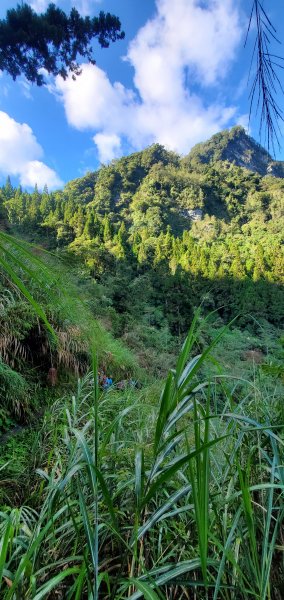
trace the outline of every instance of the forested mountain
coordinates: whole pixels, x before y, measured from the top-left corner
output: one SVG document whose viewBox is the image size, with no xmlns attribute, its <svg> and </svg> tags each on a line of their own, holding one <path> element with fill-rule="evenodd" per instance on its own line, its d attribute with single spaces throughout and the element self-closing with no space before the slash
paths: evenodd
<svg viewBox="0 0 284 600">
<path fill-rule="evenodd" d="M 0 400 L 0 599 L 8 600 L 15 596 L 29 600 L 44 598 L 105 598 L 109 600 L 145 598 L 184 599 L 227 598 L 278 600 L 283 597 L 283 564 L 281 560 L 283 513 L 283 366 L 284 266 L 283 243 L 284 219 L 284 179 L 276 177 L 266 153 L 238 127 L 194 148 L 189 155 L 183 158 L 157 144 L 68 183 L 60 192 L 15 190 L 9 178 L 0 193 Z"/>
<path fill-rule="evenodd" d="M 145 150 L 117 160 L 95 172 L 69 182 L 61 192 L 49 193 L 46 188 L 40 193 L 37 188 L 30 194 L 20 189 L 14 189 L 9 180 L 1 191 L 1 215 L 7 226 L 50 249 L 64 249 L 83 260 L 91 275 L 104 291 L 100 307 L 119 314 L 147 315 L 152 325 L 167 324 L 173 334 L 186 332 L 195 307 L 202 302 L 206 309 L 218 309 L 221 317 L 228 319 L 239 313 L 265 317 L 277 324 L 284 313 L 283 282 L 284 180 L 271 175 L 262 176 L 267 152 L 247 136 L 241 127 L 215 135 L 209 142 L 196 146 L 187 157 L 182 158 L 157 144 Z M 235 163 L 243 163 L 249 155 L 250 159 L 247 165 L 261 172 L 253 172 Z M 120 331 L 126 326 L 120 321 Z"/>
<path fill-rule="evenodd" d="M 235 126 L 230 130 L 223 131 L 214 135 L 207 142 L 198 144 L 192 149 L 188 157 L 190 162 L 194 162 L 211 163 L 218 160 L 227 160 L 234 163 L 235 165 L 243 167 L 258 173 L 263 176 L 270 174 L 279 177 L 284 177 L 284 162 L 274 160 L 266 149 L 265 149 L 246 133 L 243 127 L 239 126 Z"/>
<path fill-rule="evenodd" d="M 124 157 L 68 183 L 62 191 L 49 193 L 46 187 L 41 193 L 37 188 L 31 193 L 13 187 L 9 179 L 0 192 L 0 216 L 2 229 L 55 252 L 67 261 L 65 276 L 69 268 L 78 273 L 94 317 L 99 318 L 115 336 L 123 339 L 140 357 L 140 362 L 155 371 L 166 370 L 172 353 L 190 325 L 196 308 L 201 305 L 204 316 L 214 309 L 224 324 L 237 315 L 243 328 L 254 320 L 280 327 L 284 314 L 284 262 L 283 243 L 284 221 L 284 179 L 253 172 L 227 160 L 215 160 L 225 156 L 241 160 L 240 141 L 253 149 L 254 164 L 262 162 L 265 152 L 238 127 L 214 136 L 209 142 L 198 146 L 186 157 L 182 158 L 157 144 L 140 152 Z M 45 334 L 35 334 L 36 320 L 29 307 L 5 293 L 2 297 L 2 311 L 3 351 L 8 363 L 16 348 L 26 356 L 31 356 L 33 366 L 46 372 L 51 359 L 39 349 L 49 347 Z M 84 347 L 69 356 L 63 343 L 60 356 L 67 362 L 85 364 Z M 63 328 L 61 337 L 70 341 L 70 324 Z M 61 331 L 62 317 L 52 317 Z M 39 340 L 31 347 L 31 338 Z"/>
</svg>

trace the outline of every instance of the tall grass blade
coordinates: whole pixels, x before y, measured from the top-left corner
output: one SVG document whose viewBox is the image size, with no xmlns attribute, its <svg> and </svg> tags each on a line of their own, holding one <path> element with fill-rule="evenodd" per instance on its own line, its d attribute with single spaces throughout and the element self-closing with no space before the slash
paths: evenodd
<svg viewBox="0 0 284 600">
<path fill-rule="evenodd" d="M 51 334 L 55 340 L 56 338 L 56 334 L 54 330 L 49 322 L 45 313 L 43 309 L 36 301 L 31 294 L 27 288 L 18 276 L 12 267 L 0 256 L 0 263 L 15 284 L 33 308 L 35 312 L 42 320 Z M 0 250 L 2 250 L 1 245 Z"/>
<path fill-rule="evenodd" d="M 165 597 L 161 595 L 161 593 L 158 595 L 154 592 L 152 588 L 146 583 L 138 579 L 132 578 L 128 582 L 133 585 L 140 591 L 143 596 L 145 600 L 165 600 Z"/>
<path fill-rule="evenodd" d="M 11 539 L 13 539 L 14 529 L 14 528 L 10 519 L 7 520 L 5 531 L 3 536 L 3 533 L 2 536 L 0 543 L 0 590 L 2 586 L 2 584 L 3 572 L 5 567 L 7 555 L 8 547 Z"/>
<path fill-rule="evenodd" d="M 63 571 L 57 575 L 47 582 L 41 587 L 33 598 L 33 600 L 41 600 L 44 598 L 46 598 L 49 593 L 61 583 L 64 579 L 76 574 L 80 572 L 80 568 L 78 567 L 72 567 Z"/>
<path fill-rule="evenodd" d="M 226 435 L 211 441 L 200 448 L 189 453 L 179 458 L 171 465 L 167 467 L 162 471 L 160 475 L 152 485 L 143 500 L 143 506 L 145 506 L 153 497 L 166 481 L 170 480 L 173 475 L 185 465 L 193 458 L 202 452 L 207 448 L 209 448 L 219 443 L 224 439 L 229 436 Z"/>
<path fill-rule="evenodd" d="M 172 507 L 174 505 L 182 498 L 189 493 L 191 489 L 191 485 L 186 485 L 171 495 L 163 505 L 156 510 L 151 516 L 138 530 L 137 535 L 137 539 L 139 539 L 145 535 L 147 531 L 151 529 Z"/>
</svg>

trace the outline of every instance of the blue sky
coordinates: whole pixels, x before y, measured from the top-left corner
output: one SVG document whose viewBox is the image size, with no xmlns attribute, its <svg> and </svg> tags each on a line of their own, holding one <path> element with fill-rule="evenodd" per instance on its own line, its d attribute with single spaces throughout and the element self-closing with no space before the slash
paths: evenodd
<svg viewBox="0 0 284 600">
<path fill-rule="evenodd" d="M 76 81 L 50 78 L 46 87 L 37 88 L 21 78 L 15 82 L 6 74 L 0 72 L 0 184 L 10 175 L 13 183 L 29 189 L 37 182 L 41 189 L 46 182 L 50 190 L 60 187 L 69 180 L 83 175 L 86 171 L 97 169 L 100 164 L 158 142 L 185 155 L 195 143 L 209 138 L 213 133 L 238 123 L 248 126 L 249 96 L 248 78 L 254 35 L 252 30 L 248 46 L 243 48 L 251 0 L 53 0 L 56 4 L 68 12 L 73 5 L 83 14 L 95 14 L 100 10 L 108 11 L 119 16 L 126 34 L 125 40 L 117 42 L 108 49 L 96 49 L 97 66 L 83 65 L 82 74 Z M 278 38 L 284 40 L 283 4 L 276 0 L 267 1 L 271 18 L 276 25 Z M 4 18 L 7 9 L 16 6 L 16 0 L 1 0 L 0 18 Z M 46 10 L 47 0 L 28 0 L 37 11 Z M 257 120 L 252 119 L 250 133 L 259 140 Z M 284 151 L 278 151 L 277 158 L 284 159 Z M 279 101 L 284 109 L 284 102 L 280 96 Z M 281 54 L 281 47 L 275 50 Z"/>
</svg>

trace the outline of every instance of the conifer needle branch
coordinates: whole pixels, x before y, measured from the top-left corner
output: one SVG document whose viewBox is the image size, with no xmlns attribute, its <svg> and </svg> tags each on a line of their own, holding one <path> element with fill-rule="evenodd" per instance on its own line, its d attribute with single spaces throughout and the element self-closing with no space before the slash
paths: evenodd
<svg viewBox="0 0 284 600">
<path fill-rule="evenodd" d="M 284 63 L 281 64 L 284 58 L 271 52 L 270 45 L 272 41 L 280 43 L 276 35 L 276 30 L 264 9 L 262 0 L 253 0 L 245 43 L 247 45 L 248 37 L 254 21 L 256 25 L 256 38 L 252 58 L 252 63 L 256 61 L 256 68 L 252 83 L 249 97 L 250 101 L 249 120 L 250 121 L 255 106 L 255 114 L 260 113 L 260 124 L 259 128 L 260 134 L 264 128 L 268 149 L 272 146 L 273 150 L 275 146 L 275 140 L 280 147 L 279 139 L 280 131 L 279 123 L 284 120 L 284 114 L 277 100 L 277 92 L 284 92 L 282 84 L 278 76 L 277 70 L 284 67 Z"/>
</svg>

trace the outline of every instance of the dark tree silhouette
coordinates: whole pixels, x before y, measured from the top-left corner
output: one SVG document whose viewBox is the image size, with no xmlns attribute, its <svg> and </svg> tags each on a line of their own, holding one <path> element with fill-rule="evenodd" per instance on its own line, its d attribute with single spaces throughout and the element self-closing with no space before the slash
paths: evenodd
<svg viewBox="0 0 284 600">
<path fill-rule="evenodd" d="M 8 72 L 15 79 L 22 73 L 28 80 L 40 86 L 45 83 L 44 76 L 42 69 L 53 75 L 61 75 L 65 80 L 70 70 L 74 77 L 80 74 L 80 67 L 77 61 L 78 57 L 87 58 L 89 62 L 95 64 L 92 42 L 96 37 L 101 47 L 105 48 L 109 46 L 109 43 L 124 38 L 120 21 L 117 17 L 108 13 L 101 12 L 97 18 L 82 17 L 74 7 L 68 15 L 53 4 L 49 5 L 45 13 L 38 14 L 27 4 L 18 4 L 17 8 L 8 10 L 5 19 L 0 21 L 0 70 Z"/>
<path fill-rule="evenodd" d="M 119 19 L 115 16 L 101 11 L 98 17 L 82 17 L 74 7 L 68 16 L 53 4 L 50 4 L 46 12 L 39 15 L 25 3 L 7 11 L 6 19 L 0 21 L 0 70 L 8 72 L 15 79 L 22 73 L 30 81 L 40 85 L 45 83 L 43 69 L 54 76 L 60 74 L 65 80 L 70 70 L 75 78 L 80 73 L 80 66 L 77 61 L 78 57 L 85 58 L 94 65 L 94 51 L 92 43 L 96 37 L 101 47 L 108 47 L 110 42 L 125 38 Z M 267 144 L 274 146 L 274 141 L 279 141 L 279 121 L 284 119 L 283 112 L 277 99 L 277 92 L 284 92 L 279 76 L 279 69 L 284 68 L 283 57 L 271 52 L 271 42 L 277 42 L 276 30 L 264 8 L 263 0 L 253 0 L 247 34 L 250 33 L 252 21 L 256 26 L 256 35 L 252 63 L 257 62 L 250 93 L 250 117 L 254 109 L 260 113 L 260 130 L 265 130 Z"/>
<path fill-rule="evenodd" d="M 267 13 L 264 8 L 263 0 L 253 0 L 247 34 L 248 37 L 253 21 L 256 26 L 256 36 L 252 60 L 252 67 L 255 61 L 256 65 L 250 95 L 250 118 L 255 107 L 256 113 L 260 112 L 260 133 L 264 128 L 268 149 L 272 144 L 273 149 L 275 140 L 279 145 L 279 133 L 280 135 L 279 121 L 284 121 L 284 115 L 277 99 L 278 91 L 283 95 L 284 91 L 279 75 L 279 70 L 284 68 L 283 58 L 278 54 L 274 54 L 271 50 L 271 42 L 280 43 L 276 36 L 276 30 Z"/>
</svg>

